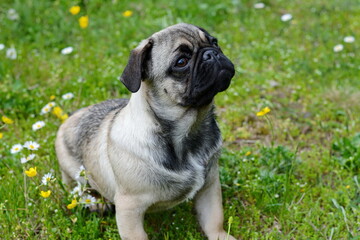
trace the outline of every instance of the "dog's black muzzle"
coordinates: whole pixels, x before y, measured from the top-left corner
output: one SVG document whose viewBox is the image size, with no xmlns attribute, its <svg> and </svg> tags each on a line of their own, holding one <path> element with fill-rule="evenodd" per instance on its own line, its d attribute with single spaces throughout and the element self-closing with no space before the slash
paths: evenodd
<svg viewBox="0 0 360 240">
<path fill-rule="evenodd" d="M 209 47 L 207 47 L 200 50 L 192 72 L 192 78 L 186 101 L 187 104 L 197 107 L 203 106 L 209 104 L 217 93 L 226 90 L 229 86 L 231 80 L 235 73 L 234 65 L 232 63 L 221 51 L 220 49 Z"/>
</svg>

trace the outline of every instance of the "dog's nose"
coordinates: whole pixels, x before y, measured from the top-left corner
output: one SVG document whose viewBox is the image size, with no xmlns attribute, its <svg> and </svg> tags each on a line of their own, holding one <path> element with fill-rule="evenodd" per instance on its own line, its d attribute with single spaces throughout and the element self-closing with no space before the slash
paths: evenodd
<svg viewBox="0 0 360 240">
<path fill-rule="evenodd" d="M 202 59 L 203 57 L 203 61 L 207 61 L 216 59 L 216 58 L 218 59 L 219 57 L 219 55 L 218 51 L 217 51 L 213 49 L 208 49 L 210 50 L 206 50 L 204 53 Z"/>
</svg>

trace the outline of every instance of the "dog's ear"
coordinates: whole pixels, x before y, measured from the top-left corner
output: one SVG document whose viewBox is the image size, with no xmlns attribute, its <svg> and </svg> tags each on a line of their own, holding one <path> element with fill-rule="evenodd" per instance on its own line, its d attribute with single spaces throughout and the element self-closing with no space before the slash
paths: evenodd
<svg viewBox="0 0 360 240">
<path fill-rule="evenodd" d="M 133 93 L 137 92 L 139 90 L 141 83 L 145 76 L 145 68 L 144 64 L 148 56 L 153 45 L 153 41 L 152 39 L 148 39 L 141 42 L 139 46 L 133 50 L 131 52 L 128 63 L 125 68 L 120 78 L 121 82 L 127 87 L 127 89 Z"/>
</svg>

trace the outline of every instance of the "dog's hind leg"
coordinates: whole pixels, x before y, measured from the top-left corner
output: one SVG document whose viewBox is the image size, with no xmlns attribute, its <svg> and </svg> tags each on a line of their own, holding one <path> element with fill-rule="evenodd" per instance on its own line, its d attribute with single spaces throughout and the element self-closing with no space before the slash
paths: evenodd
<svg viewBox="0 0 360 240">
<path fill-rule="evenodd" d="M 72 179 L 74 178 L 70 178 L 72 177 L 65 172 L 66 171 L 61 170 L 62 180 L 62 182 L 68 186 L 70 186 L 74 180 Z"/>
<path fill-rule="evenodd" d="M 80 171 L 81 163 L 77 160 L 75 156 L 72 155 L 64 139 L 65 139 L 66 132 L 64 132 L 62 126 L 58 132 L 55 144 L 56 152 L 61 171 L 63 183 L 71 187 L 76 180 L 76 176 Z"/>
</svg>

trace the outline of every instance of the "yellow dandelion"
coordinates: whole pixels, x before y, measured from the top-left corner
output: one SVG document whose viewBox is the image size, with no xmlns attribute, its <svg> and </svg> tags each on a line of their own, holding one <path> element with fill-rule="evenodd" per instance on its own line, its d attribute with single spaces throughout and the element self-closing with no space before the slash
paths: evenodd
<svg viewBox="0 0 360 240">
<path fill-rule="evenodd" d="M 348 185 L 344 188 L 349 189 L 350 189 L 350 185 Z"/>
<path fill-rule="evenodd" d="M 58 107 L 54 107 L 52 111 L 53 114 L 58 118 L 64 122 L 68 117 L 68 114 L 64 113 L 64 112 L 61 108 L 57 106 Z"/>
<path fill-rule="evenodd" d="M 52 101 L 57 97 L 55 95 L 51 95 L 50 98 L 51 102 Z"/>
<path fill-rule="evenodd" d="M 125 17 L 131 17 L 133 15 L 133 11 L 129 10 L 127 10 L 121 14 Z"/>
<path fill-rule="evenodd" d="M 253 152 L 249 151 L 247 152 L 246 152 L 245 156 L 248 156 L 252 154 L 252 153 Z"/>
<path fill-rule="evenodd" d="M 25 174 L 29 177 L 33 177 L 37 175 L 37 172 L 36 167 L 34 168 L 30 168 L 29 170 L 25 170 Z"/>
<path fill-rule="evenodd" d="M 49 191 L 41 191 L 40 194 L 42 197 L 47 198 L 51 195 L 51 190 L 47 190 Z"/>
<path fill-rule="evenodd" d="M 55 107 L 54 107 L 52 111 L 52 112 L 56 117 L 61 118 L 61 117 L 63 114 L 63 109 L 62 111 L 61 107 L 57 107 L 59 106 Z"/>
<path fill-rule="evenodd" d="M 63 122 L 67 119 L 68 119 L 68 114 L 63 114 L 60 118 Z"/>
<path fill-rule="evenodd" d="M 80 6 L 72 6 L 69 10 L 69 12 L 73 15 L 77 15 L 80 11 L 81 10 Z"/>
<path fill-rule="evenodd" d="M 5 116 L 2 116 L 2 121 L 6 124 L 12 124 L 15 122 L 13 120 Z"/>
<path fill-rule="evenodd" d="M 0 132 L 0 139 L 4 138 L 3 137 L 3 133 Z"/>
<path fill-rule="evenodd" d="M 68 210 L 69 209 L 72 209 L 76 207 L 78 203 L 76 199 L 74 198 L 71 203 L 67 205 Z"/>
<path fill-rule="evenodd" d="M 83 29 L 87 28 L 89 23 L 89 19 L 88 16 L 83 16 L 79 18 L 79 24 L 82 29 Z"/>
<path fill-rule="evenodd" d="M 263 116 L 270 112 L 272 110 L 268 107 L 266 107 L 264 108 L 255 115 L 259 116 Z"/>
</svg>

